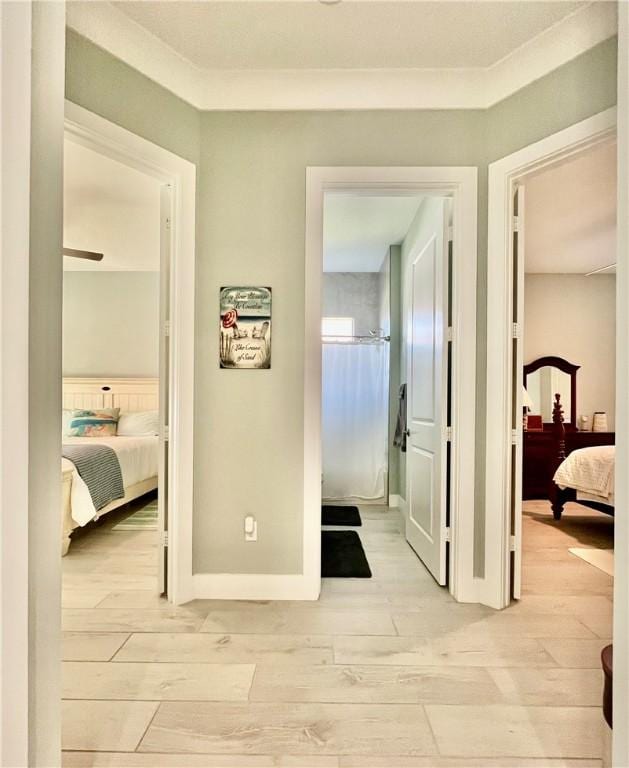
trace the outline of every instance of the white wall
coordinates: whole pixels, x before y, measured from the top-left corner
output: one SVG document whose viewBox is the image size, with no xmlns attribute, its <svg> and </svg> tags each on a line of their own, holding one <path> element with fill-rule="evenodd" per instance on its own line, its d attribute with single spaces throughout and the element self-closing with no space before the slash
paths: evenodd
<svg viewBox="0 0 629 768">
<path fill-rule="evenodd" d="M 591 423 L 593 411 L 607 411 L 610 430 L 614 428 L 615 400 L 615 275 L 584 276 L 576 275 L 527 274 L 525 280 L 524 364 L 546 355 L 557 355 L 581 367 L 577 374 L 577 419 L 581 414 L 589 415 Z"/>
<path fill-rule="evenodd" d="M 355 335 L 368 335 L 370 330 L 376 329 L 381 325 L 380 316 L 380 274 L 376 272 L 332 272 L 323 274 L 323 286 L 322 309 L 323 316 L 338 317 L 354 317 Z"/>
<path fill-rule="evenodd" d="M 156 272 L 64 272 L 63 342 L 63 376 L 123 376 L 158 377 L 159 308 L 159 286 L 160 274 Z"/>
</svg>

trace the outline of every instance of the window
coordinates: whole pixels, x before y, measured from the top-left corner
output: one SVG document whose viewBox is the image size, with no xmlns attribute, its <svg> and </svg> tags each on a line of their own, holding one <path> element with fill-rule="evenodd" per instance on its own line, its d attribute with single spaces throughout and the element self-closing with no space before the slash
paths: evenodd
<svg viewBox="0 0 629 768">
<path fill-rule="evenodd" d="M 322 317 L 322 338 L 325 339 L 337 337 L 352 337 L 354 334 L 354 318 L 350 317 Z"/>
</svg>

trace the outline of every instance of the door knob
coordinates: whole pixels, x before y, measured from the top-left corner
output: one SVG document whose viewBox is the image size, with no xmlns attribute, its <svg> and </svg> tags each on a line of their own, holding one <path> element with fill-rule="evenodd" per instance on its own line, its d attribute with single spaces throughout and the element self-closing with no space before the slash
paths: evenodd
<svg viewBox="0 0 629 768">
<path fill-rule="evenodd" d="M 405 435 L 408 437 L 410 437 L 410 433 L 411 434 L 409 429 L 407 428 L 405 431 Z"/>
</svg>

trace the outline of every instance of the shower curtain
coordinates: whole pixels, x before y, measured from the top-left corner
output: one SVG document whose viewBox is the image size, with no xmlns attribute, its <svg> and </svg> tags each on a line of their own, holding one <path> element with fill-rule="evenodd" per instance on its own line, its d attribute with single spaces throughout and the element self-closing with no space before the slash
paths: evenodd
<svg viewBox="0 0 629 768">
<path fill-rule="evenodd" d="M 322 409 L 323 498 L 340 500 L 349 498 L 376 499 L 384 497 L 387 466 L 388 419 L 388 343 L 362 343 L 323 343 Z"/>
</svg>

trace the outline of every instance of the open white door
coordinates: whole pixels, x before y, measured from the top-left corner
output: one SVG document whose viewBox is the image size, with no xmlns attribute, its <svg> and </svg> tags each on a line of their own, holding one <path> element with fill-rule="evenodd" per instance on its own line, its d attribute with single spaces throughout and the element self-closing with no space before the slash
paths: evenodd
<svg viewBox="0 0 629 768">
<path fill-rule="evenodd" d="M 449 200 L 432 198 L 424 202 L 422 209 L 424 215 L 405 277 L 408 286 L 407 331 L 407 501 L 406 539 L 439 583 L 445 585 L 447 578 L 446 555 L 447 530 L 448 422 L 448 305 L 449 283 L 448 228 Z"/>
<path fill-rule="evenodd" d="M 160 333 L 159 356 L 159 400 L 160 422 L 159 448 L 158 503 L 158 531 L 160 539 L 158 549 L 158 587 L 160 594 L 168 594 L 168 550 L 169 472 L 170 371 L 170 279 L 172 200 L 172 191 L 170 185 L 162 185 L 160 199 Z"/>
<path fill-rule="evenodd" d="M 524 218 L 525 191 L 523 185 L 515 189 L 513 200 L 513 229 L 511 241 L 511 256 L 513 283 L 512 379 L 513 393 L 512 433 L 511 522 L 511 595 L 515 600 L 521 597 L 522 543 L 523 417 L 523 348 L 525 259 Z"/>
</svg>

